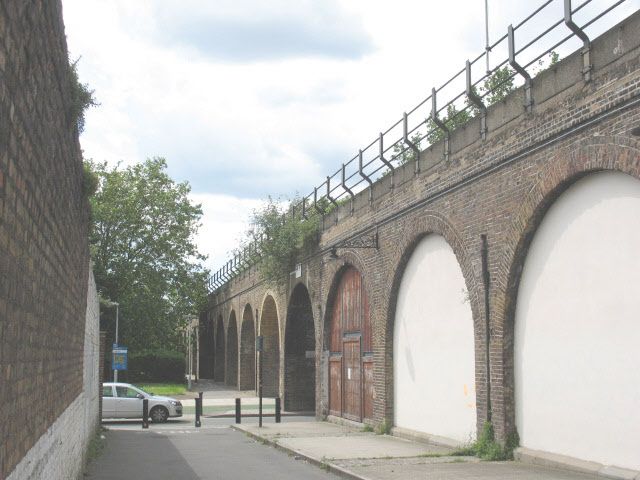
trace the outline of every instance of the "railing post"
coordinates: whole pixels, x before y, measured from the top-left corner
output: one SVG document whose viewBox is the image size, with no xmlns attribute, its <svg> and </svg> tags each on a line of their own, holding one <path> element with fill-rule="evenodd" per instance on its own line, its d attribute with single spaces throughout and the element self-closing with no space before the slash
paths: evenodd
<svg viewBox="0 0 640 480">
<path fill-rule="evenodd" d="M 532 80 L 529 74 L 515 59 L 515 49 L 514 30 L 512 25 L 508 25 L 508 39 L 509 59 L 509 63 L 525 80 L 524 90 L 525 92 L 525 103 L 524 105 L 525 109 L 528 113 L 532 111 L 533 99 L 532 100 L 531 86 Z"/>
<path fill-rule="evenodd" d="M 583 47 L 581 51 L 583 62 L 583 78 L 585 82 L 589 82 L 591 79 L 592 64 L 590 58 L 590 40 L 585 32 L 572 21 L 572 11 L 571 0 L 564 0 L 564 23 L 571 31 L 583 41 Z"/>
<path fill-rule="evenodd" d="M 149 427 L 149 421 L 148 423 L 149 416 L 148 399 L 144 397 L 143 402 L 142 423 L 142 428 L 144 429 L 148 429 Z"/>
<path fill-rule="evenodd" d="M 437 103 L 436 98 L 437 92 L 435 88 L 432 88 L 432 93 L 431 97 L 432 103 L 431 115 L 431 119 L 443 132 L 445 134 L 444 139 L 444 159 L 446 163 L 449 159 L 450 151 L 450 130 L 442 120 L 438 117 L 437 108 Z"/>
<path fill-rule="evenodd" d="M 372 189 L 373 187 L 373 183 L 369 176 L 368 176 L 364 173 L 363 166 L 363 153 L 361 149 L 360 148 L 358 157 L 359 161 L 359 173 L 362 178 L 369 183 L 369 204 L 372 205 L 373 201 L 373 193 Z"/>
<path fill-rule="evenodd" d="M 241 399 L 236 397 L 235 402 L 235 423 L 240 425 L 241 421 Z"/>
<path fill-rule="evenodd" d="M 275 423 L 281 423 L 281 398 L 276 396 L 275 401 Z"/>
<path fill-rule="evenodd" d="M 394 173 L 395 173 L 393 165 L 384 157 L 384 136 L 382 132 L 379 135 L 379 157 L 382 162 L 390 169 L 391 173 L 391 181 L 390 188 L 393 189 L 394 187 Z"/>
<path fill-rule="evenodd" d="M 466 93 L 467 97 L 471 103 L 477 107 L 480 112 L 480 133 L 482 140 L 486 139 L 487 126 L 486 121 L 486 114 L 487 110 L 484 104 L 481 99 L 474 90 L 472 86 L 471 77 L 471 65 L 468 59 L 466 62 Z"/>
<path fill-rule="evenodd" d="M 351 189 L 348 188 L 346 184 L 346 165 L 342 163 L 342 174 L 341 178 L 342 182 L 341 183 L 342 188 L 350 195 L 351 201 L 350 210 L 350 214 L 353 215 L 354 209 L 354 194 Z"/>
<path fill-rule="evenodd" d="M 317 187 L 314 187 L 314 208 L 320 215 L 324 216 L 325 211 L 318 205 L 317 198 Z"/>
<path fill-rule="evenodd" d="M 414 174 L 418 175 L 420 171 L 419 161 L 420 159 L 420 151 L 418 147 L 409 139 L 408 132 L 408 116 L 406 112 L 403 115 L 403 139 L 404 143 L 410 147 L 414 153 L 415 157 L 414 168 Z"/>
<path fill-rule="evenodd" d="M 327 175 L 326 180 L 326 196 L 329 201 L 337 208 L 339 206 L 335 199 L 331 196 L 331 185 L 330 187 L 331 177 Z"/>
</svg>

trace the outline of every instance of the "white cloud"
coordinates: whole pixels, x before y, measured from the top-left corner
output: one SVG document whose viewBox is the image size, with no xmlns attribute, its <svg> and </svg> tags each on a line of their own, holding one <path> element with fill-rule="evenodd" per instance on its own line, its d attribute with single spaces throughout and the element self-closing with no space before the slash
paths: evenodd
<svg viewBox="0 0 640 480">
<path fill-rule="evenodd" d="M 89 110 L 81 142 L 86 156 L 99 161 L 134 163 L 154 155 L 166 156 L 170 174 L 178 181 L 188 180 L 206 205 L 202 243 L 217 261 L 233 248 L 239 226 L 247 221 L 247 205 L 268 195 L 306 194 L 338 168 L 417 103 L 484 49 L 484 2 L 473 0 L 434 2 L 363 0 L 275 0 L 268 2 L 253 0 L 222 0 L 214 2 L 187 0 L 63 0 L 66 29 L 71 56 L 82 56 L 79 65 L 80 78 L 94 88 L 101 107 Z M 224 44 L 226 36 L 218 39 L 229 52 L 203 51 L 213 47 L 200 37 L 188 36 L 190 26 L 200 28 L 198 35 L 207 35 L 205 26 L 230 28 L 258 24 L 262 32 L 245 45 Z M 506 33 L 508 23 L 516 23 L 538 5 L 504 0 L 490 0 L 491 36 L 495 39 Z M 540 15 L 539 27 L 561 17 L 562 1 L 557 0 Z M 594 0 L 577 17 L 583 21 L 596 9 L 603 9 L 604 0 Z M 639 0 L 625 3 L 615 15 L 619 20 L 638 7 Z M 533 33 L 525 27 L 517 32 L 519 42 L 525 42 Z M 283 38 L 264 39 L 265 31 L 273 36 L 284 29 Z M 499 50 L 492 52 L 493 61 L 506 54 Z M 210 205 L 229 204 L 231 208 L 219 210 Z M 219 218 L 227 218 L 227 228 L 222 228 Z M 428 115 L 426 105 L 419 114 Z"/>
<path fill-rule="evenodd" d="M 209 257 L 206 263 L 207 267 L 214 271 L 227 260 L 230 253 L 237 247 L 239 240 L 243 238 L 247 230 L 247 221 L 253 210 L 257 208 L 263 203 L 259 200 L 245 199 L 227 195 L 211 194 L 191 194 L 190 197 L 194 203 L 201 204 L 205 221 L 200 229 L 197 242 L 200 252 Z"/>
</svg>

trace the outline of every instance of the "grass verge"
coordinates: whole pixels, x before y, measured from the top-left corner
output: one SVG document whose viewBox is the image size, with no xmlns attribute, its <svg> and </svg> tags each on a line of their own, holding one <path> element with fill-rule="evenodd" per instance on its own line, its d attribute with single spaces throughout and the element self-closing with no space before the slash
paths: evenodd
<svg viewBox="0 0 640 480">
<path fill-rule="evenodd" d="M 146 383 L 137 385 L 145 391 L 157 395 L 180 395 L 185 394 L 187 390 L 185 384 L 173 383 Z"/>
</svg>

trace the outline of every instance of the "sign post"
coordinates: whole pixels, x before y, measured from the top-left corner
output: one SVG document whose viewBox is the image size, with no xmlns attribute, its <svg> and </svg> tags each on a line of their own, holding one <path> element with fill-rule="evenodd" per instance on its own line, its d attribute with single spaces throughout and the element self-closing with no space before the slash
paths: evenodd
<svg viewBox="0 0 640 480">
<path fill-rule="evenodd" d="M 259 361 L 258 362 L 259 367 L 258 374 L 258 383 L 259 405 L 259 427 L 262 428 L 263 404 L 263 392 L 262 367 L 263 361 L 262 355 L 264 348 L 264 336 L 260 335 L 256 337 L 256 353 L 257 351 Z"/>
<path fill-rule="evenodd" d="M 114 373 L 114 382 L 118 382 L 118 377 L 117 372 L 121 370 L 126 371 L 128 362 L 128 348 L 114 343 L 112 350 L 112 366 Z"/>
</svg>

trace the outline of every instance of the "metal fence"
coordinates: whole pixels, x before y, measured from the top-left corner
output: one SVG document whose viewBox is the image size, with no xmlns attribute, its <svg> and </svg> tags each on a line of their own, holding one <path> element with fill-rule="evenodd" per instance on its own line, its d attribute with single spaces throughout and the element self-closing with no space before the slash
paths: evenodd
<svg viewBox="0 0 640 480">
<path fill-rule="evenodd" d="M 518 24 L 509 26 L 506 33 L 472 60 L 467 60 L 463 68 L 438 87 L 432 87 L 430 95 L 404 114 L 400 119 L 376 137 L 308 194 L 292 203 L 289 208 L 289 214 L 306 219 L 312 210 L 323 215 L 343 201 L 353 200 L 356 194 L 369 187 L 372 201 L 371 185 L 385 175 L 391 175 L 391 186 L 395 169 L 403 163 L 412 162 L 417 176 L 420 166 L 419 161 L 420 153 L 427 145 L 441 143 L 445 160 L 449 154 L 449 136 L 454 128 L 468 119 L 480 117 L 480 135 L 484 137 L 486 130 L 486 111 L 497 93 L 522 87 L 524 109 L 530 110 L 533 102 L 531 95 L 532 76 L 549 65 L 550 57 L 560 49 L 581 50 L 584 81 L 590 81 L 592 68 L 590 41 L 597 22 L 626 1 L 602 2 L 586 0 L 573 8 L 571 0 L 547 0 Z M 253 264 L 261 256 L 261 245 L 265 238 L 263 234 L 240 250 L 208 279 L 210 292 L 225 284 L 239 272 Z M 599 29 L 613 27 L 614 20 L 596 25 Z"/>
</svg>

